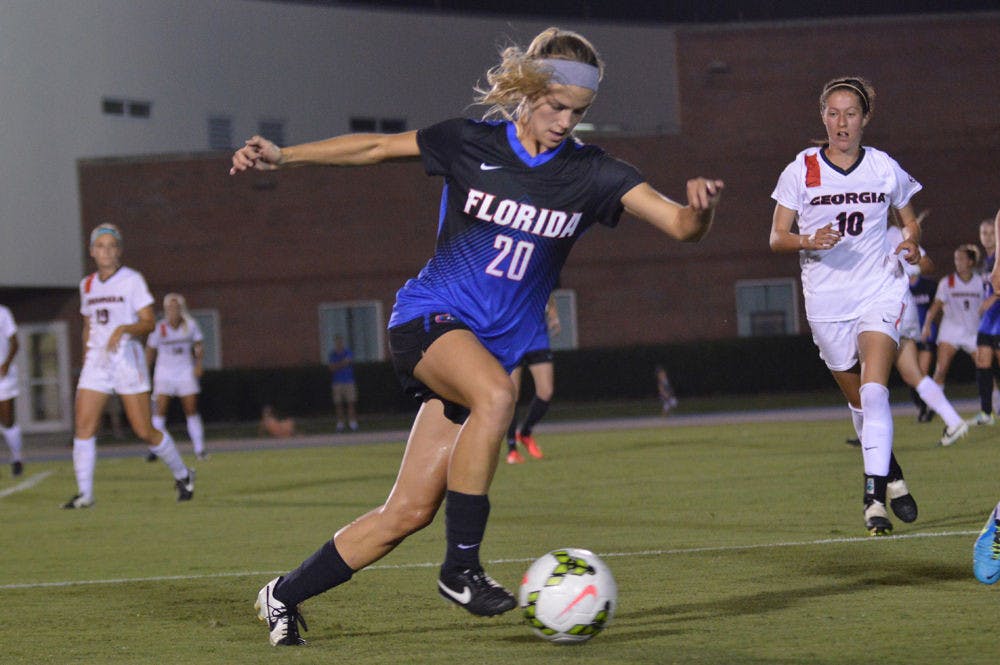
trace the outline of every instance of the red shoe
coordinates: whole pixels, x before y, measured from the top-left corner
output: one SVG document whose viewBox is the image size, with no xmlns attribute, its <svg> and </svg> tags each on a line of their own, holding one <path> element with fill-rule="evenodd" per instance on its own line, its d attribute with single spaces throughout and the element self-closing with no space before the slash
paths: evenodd
<svg viewBox="0 0 1000 665">
<path fill-rule="evenodd" d="M 531 456 L 537 459 L 542 459 L 544 455 L 531 435 L 523 435 L 519 433 L 516 436 L 516 441 L 524 446 Z"/>
<path fill-rule="evenodd" d="M 525 462 L 524 457 L 515 449 L 511 449 L 508 453 L 506 460 L 508 464 L 520 464 Z"/>
</svg>

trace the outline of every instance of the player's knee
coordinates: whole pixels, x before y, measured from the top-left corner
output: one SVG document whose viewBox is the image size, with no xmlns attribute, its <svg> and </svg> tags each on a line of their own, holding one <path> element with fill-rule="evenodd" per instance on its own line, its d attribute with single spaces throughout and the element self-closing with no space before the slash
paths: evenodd
<svg viewBox="0 0 1000 665">
<path fill-rule="evenodd" d="M 516 400 L 516 388 L 510 380 L 498 380 L 492 382 L 480 392 L 473 402 L 471 411 L 479 416 L 501 424 L 505 428 L 513 416 Z"/>
<path fill-rule="evenodd" d="M 382 513 L 385 524 L 393 539 L 403 538 L 424 528 L 432 522 L 436 513 L 436 507 L 414 504 L 393 504 L 384 507 Z"/>
</svg>

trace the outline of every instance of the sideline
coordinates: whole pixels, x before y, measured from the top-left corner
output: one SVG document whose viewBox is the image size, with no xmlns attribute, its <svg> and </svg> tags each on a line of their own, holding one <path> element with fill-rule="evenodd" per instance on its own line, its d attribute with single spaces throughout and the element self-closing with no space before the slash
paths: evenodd
<svg viewBox="0 0 1000 665">
<path fill-rule="evenodd" d="M 0 499 L 4 498 L 18 492 L 29 489 L 37 485 L 55 472 L 51 471 L 51 470 L 36 474 L 15 485 L 0 491 Z"/>
<path fill-rule="evenodd" d="M 907 534 L 874 538 L 870 536 L 833 538 L 805 541 L 796 541 L 726 546 L 712 546 L 627 552 L 617 552 L 597 553 L 601 558 L 625 558 L 671 556 L 716 552 L 736 552 L 753 550 L 795 547 L 808 547 L 832 544 L 890 544 L 895 542 L 925 538 L 966 537 L 979 534 L 978 530 L 957 531 Z M 139 583 L 182 581 L 244 577 L 266 577 L 283 574 L 288 571 L 235 571 L 204 574 L 140 577 L 5 584 L 0 586 L 0 591 L 48 588 L 60 588 L 90 585 L 121 585 Z M 365 568 L 358 572 L 433 568 L 441 566 L 439 562 L 417 562 L 405 564 L 376 564 Z M 531 563 L 535 558 L 490 559 L 487 564 Z"/>
</svg>

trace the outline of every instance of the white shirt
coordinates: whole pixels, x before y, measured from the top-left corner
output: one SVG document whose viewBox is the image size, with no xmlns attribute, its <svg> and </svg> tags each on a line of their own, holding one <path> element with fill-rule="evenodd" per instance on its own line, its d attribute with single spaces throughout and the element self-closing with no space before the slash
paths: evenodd
<svg viewBox="0 0 1000 665">
<path fill-rule="evenodd" d="M 164 377 L 179 378 L 191 376 L 194 370 L 193 346 L 203 341 L 202 331 L 196 321 L 192 318 L 181 322 L 180 326 L 175 328 L 165 319 L 160 320 L 147 340 L 147 347 L 157 349 L 154 374 L 158 379 Z"/>
<path fill-rule="evenodd" d="M 902 295 L 907 285 L 894 252 L 896 245 L 890 246 L 886 239 L 888 207 L 903 208 L 922 186 L 910 176 L 885 152 L 864 146 L 856 164 L 846 171 L 830 163 L 819 146 L 803 150 L 782 172 L 772 196 L 778 204 L 797 213 L 799 232 L 809 235 L 830 223 L 842 232 L 842 239 L 830 250 L 800 250 L 800 261 L 807 318 L 814 321 L 843 321 L 859 317 L 874 300 Z"/>
<path fill-rule="evenodd" d="M 106 350 L 109 337 L 118 326 L 134 324 L 138 321 L 138 311 L 153 303 L 153 298 L 143 277 L 140 273 L 122 265 L 118 270 L 105 281 L 101 280 L 96 272 L 84 277 L 80 284 L 81 314 L 88 318 L 88 350 Z M 126 333 L 119 341 L 119 350 L 124 349 L 130 343 L 139 344 Z"/>
<path fill-rule="evenodd" d="M 980 323 L 979 307 L 986 296 L 986 281 L 980 273 L 974 273 L 968 282 L 963 282 L 957 273 L 952 273 L 939 281 L 935 299 L 943 302 L 943 314 L 938 335 L 938 339 L 958 339 L 976 334 Z"/>
<path fill-rule="evenodd" d="M 17 333 L 17 328 L 15 320 L 11 312 L 7 307 L 0 305 L 0 365 L 6 359 L 10 349 L 10 338 Z M 7 374 L 8 377 L 17 376 L 17 371 L 16 362 L 12 361 Z"/>
</svg>

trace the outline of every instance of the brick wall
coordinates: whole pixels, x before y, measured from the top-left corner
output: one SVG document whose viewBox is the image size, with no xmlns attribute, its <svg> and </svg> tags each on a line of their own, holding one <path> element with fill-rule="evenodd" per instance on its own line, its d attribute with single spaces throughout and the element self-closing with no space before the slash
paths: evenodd
<svg viewBox="0 0 1000 665">
<path fill-rule="evenodd" d="M 683 133 L 670 137 L 603 137 L 592 141 L 640 168 L 654 186 L 673 198 L 683 199 L 685 179 L 698 174 L 725 178 L 728 187 L 712 233 L 700 244 L 678 244 L 635 219 L 624 219 L 618 230 L 594 229 L 579 241 L 563 272 L 562 285 L 577 291 L 581 347 L 598 347 L 735 337 L 735 280 L 798 275 L 797 256 L 770 254 L 767 242 L 773 203 L 769 197 L 781 169 L 812 139 L 824 135 L 816 99 L 823 81 L 847 72 L 870 77 L 878 92 L 875 116 L 866 134 L 866 143 L 885 149 L 926 186 L 914 204 L 932 209 L 924 240 L 941 273 L 951 270 L 951 250 L 960 242 L 975 241 L 978 222 L 1000 208 L 1000 61 L 989 49 L 1000 29 L 1000 18 L 984 14 L 975 18 L 877 19 L 769 26 L 682 28 L 677 37 Z M 219 309 L 226 366 L 275 366 L 317 362 L 319 355 L 317 306 L 322 302 L 379 298 L 388 313 L 396 289 L 418 271 L 433 251 L 441 182 L 425 176 L 418 164 L 392 164 L 357 170 L 308 168 L 230 178 L 227 155 L 190 155 L 141 160 L 85 161 L 79 167 L 83 227 L 88 230 L 101 221 L 117 222 L 125 231 L 126 263 L 144 272 L 157 298 L 174 289 L 185 294 L 192 308 Z"/>
</svg>

